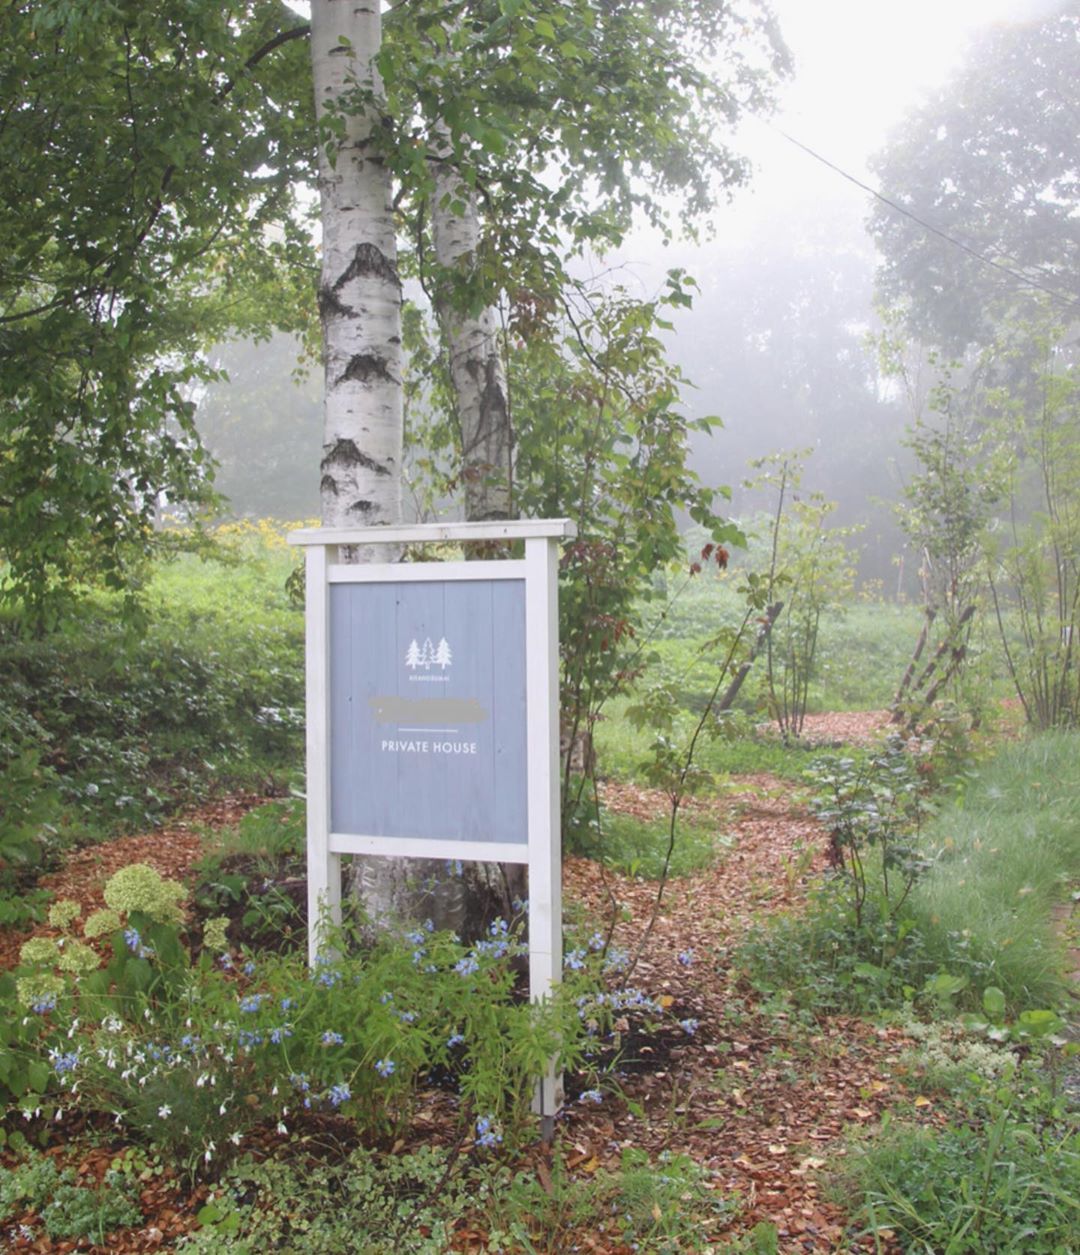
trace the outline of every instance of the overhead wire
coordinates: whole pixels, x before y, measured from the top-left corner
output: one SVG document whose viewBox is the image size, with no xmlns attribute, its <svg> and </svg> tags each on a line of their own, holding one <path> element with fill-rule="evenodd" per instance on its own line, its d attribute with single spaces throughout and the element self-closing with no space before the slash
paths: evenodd
<svg viewBox="0 0 1080 1255">
<path fill-rule="evenodd" d="M 961 250 L 982 264 L 1003 273 L 1021 285 L 1038 290 L 1069 308 L 1073 308 L 1080 304 L 1080 300 L 1068 296 L 1021 272 L 980 252 L 859 179 L 826 157 L 767 119 L 760 119 L 771 129 L 791 144 L 894 211 L 913 221 L 927 231 Z"/>
</svg>

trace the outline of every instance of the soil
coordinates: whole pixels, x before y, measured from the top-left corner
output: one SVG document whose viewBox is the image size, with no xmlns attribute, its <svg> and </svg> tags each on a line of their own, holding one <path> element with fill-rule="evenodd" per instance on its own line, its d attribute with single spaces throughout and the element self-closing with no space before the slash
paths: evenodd
<svg viewBox="0 0 1080 1255">
<path fill-rule="evenodd" d="M 741 1198 L 743 1207 L 722 1241 L 750 1231 L 761 1220 L 777 1225 L 782 1253 L 874 1250 L 872 1241 L 853 1238 L 843 1209 L 828 1194 L 822 1171 L 828 1156 L 842 1155 L 846 1131 L 874 1127 L 888 1108 L 899 1104 L 930 1122 L 946 1120 L 931 1101 L 906 1091 L 899 1063 L 907 1042 L 901 1032 L 837 1015 L 816 1021 L 761 1013 L 731 964 L 732 947 L 755 919 L 801 906 L 810 877 L 826 867 L 827 836 L 794 798 L 789 784 L 762 774 L 739 779 L 735 793 L 694 805 L 698 820 L 708 817 L 731 842 L 730 851 L 711 867 L 665 886 L 619 875 L 585 859 L 569 858 L 564 866 L 564 898 L 600 920 L 617 919 L 614 941 L 634 958 L 632 981 L 696 1028 L 646 1038 L 629 1033 L 620 1065 L 622 1094 L 596 1106 L 573 1101 L 580 1089 L 570 1077 L 560 1139 L 569 1170 L 586 1178 L 604 1167 L 616 1170 L 625 1147 L 687 1154 L 712 1172 L 714 1189 Z M 147 861 L 169 876 L 189 881 L 205 847 L 202 832 L 234 822 L 261 798 L 231 797 L 155 832 L 75 852 L 45 883 L 60 897 L 72 897 L 89 910 L 101 905 L 101 887 L 114 870 L 132 861 Z M 25 1242 L 13 1236 L 12 1251 L 65 1252 L 80 1249 L 116 1255 L 168 1249 L 193 1227 L 206 1190 L 187 1191 L 166 1175 L 149 1181 L 143 1193 L 144 1226 L 110 1236 L 106 1247 L 49 1240 L 37 1228 Z M 878 737 L 887 717 L 882 711 L 858 716 L 818 716 L 807 733 L 823 741 Z M 603 798 L 612 809 L 654 819 L 667 811 L 663 795 L 633 785 L 608 783 Z M 422 1106 L 414 1134 L 421 1141 L 453 1137 L 449 1096 L 436 1090 Z M 78 1171 L 87 1180 L 101 1177 L 116 1150 L 99 1130 L 99 1147 L 76 1155 Z M 581 1234 L 577 1249 L 604 1255 L 625 1255 L 599 1234 Z M 480 1255 L 483 1234 L 462 1226 L 452 1249 Z M 11 966 L 26 935 L 0 935 L 0 962 Z M 74 1128 L 49 1152 L 69 1163 Z M 550 1179 L 541 1147 L 523 1165 Z M 266 1133 L 261 1149 L 273 1153 L 275 1135 Z M 878 1250 L 891 1250 L 886 1236 Z"/>
</svg>

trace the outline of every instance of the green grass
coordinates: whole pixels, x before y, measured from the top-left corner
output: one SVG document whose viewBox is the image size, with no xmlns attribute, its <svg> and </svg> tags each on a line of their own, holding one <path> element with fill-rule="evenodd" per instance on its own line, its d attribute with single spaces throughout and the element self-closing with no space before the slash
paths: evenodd
<svg viewBox="0 0 1080 1255">
<path fill-rule="evenodd" d="M 981 1010 L 986 989 L 1000 989 L 1008 1018 L 1059 1007 L 1063 993 L 1063 945 L 1055 929 L 1052 910 L 1080 877 L 1080 734 L 1058 733 L 1037 735 L 1025 742 L 1007 744 L 970 779 L 962 796 L 945 805 L 918 839 L 917 851 L 928 862 L 906 900 L 894 897 L 887 903 L 882 894 L 880 849 L 874 844 L 864 848 L 868 893 L 858 918 L 854 880 L 846 873 L 823 882 L 804 914 L 783 916 L 751 932 L 742 947 L 742 962 L 764 990 L 784 989 L 800 1003 L 873 1012 L 912 1001 Z"/>
<path fill-rule="evenodd" d="M 101 593 L 84 604 L 76 617 L 41 638 L 25 636 L 11 616 L 0 616 L 0 861 L 9 879 L 72 841 L 83 843 L 153 824 L 177 808 L 227 787 L 256 786 L 298 775 L 302 767 L 303 685 L 303 615 L 287 596 L 284 581 L 294 559 L 279 547 L 260 557 L 240 554 L 218 563 L 185 556 L 159 567 L 146 594 L 143 618 L 125 622 L 119 600 Z"/>
<path fill-rule="evenodd" d="M 961 803 L 940 814 L 928 835 L 928 853 L 934 864 L 917 885 L 908 906 L 925 947 L 927 962 L 952 971 L 960 963 L 975 986 L 998 985 L 1014 1008 L 1052 1005 L 1061 993 L 1061 943 L 1053 927 L 1051 907 L 1080 876 L 1080 735 L 1062 732 L 1042 734 L 1004 748 L 972 781 Z"/>
<path fill-rule="evenodd" d="M 700 738 L 695 754 L 695 765 L 713 774 L 718 788 L 728 776 L 767 773 L 799 784 L 811 762 L 831 753 L 818 747 L 784 747 L 776 737 L 759 732 L 751 720 L 741 717 L 733 728 L 731 737 Z M 619 698 L 610 702 L 597 726 L 595 741 L 600 776 L 624 780 L 641 780 L 645 766 L 651 761 L 652 731 L 634 728 L 624 714 L 634 698 Z M 673 736 L 679 747 L 687 747 L 699 717 L 688 711 L 681 711 L 676 720 Z"/>
<path fill-rule="evenodd" d="M 628 815 L 603 809 L 599 823 L 585 821 L 575 826 L 566 844 L 567 852 L 598 860 L 629 875 L 655 880 L 662 876 L 670 840 L 669 816 L 665 813 L 647 822 Z M 677 824 L 668 873 L 671 877 L 685 876 L 708 866 L 732 846 L 733 841 L 711 821 L 681 818 Z"/>
<path fill-rule="evenodd" d="M 893 1230 L 904 1250 L 973 1255 L 996 1251 L 1004 1255 L 1060 1255 L 1080 1249 L 1080 1136 L 1043 1071 L 1033 1066 L 1012 1070 L 1008 1076 L 993 1081 L 971 1075 L 952 1121 L 943 1127 L 915 1127 L 903 1121 L 885 1122 L 875 1138 L 854 1142 L 844 1163 L 835 1193 L 848 1207 L 855 1200 L 854 1219 L 868 1231 Z"/>
</svg>

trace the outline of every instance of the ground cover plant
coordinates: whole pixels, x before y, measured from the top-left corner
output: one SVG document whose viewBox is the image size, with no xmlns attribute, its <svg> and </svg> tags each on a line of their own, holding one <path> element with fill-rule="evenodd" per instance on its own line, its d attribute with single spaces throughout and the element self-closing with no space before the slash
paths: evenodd
<svg viewBox="0 0 1080 1255">
<path fill-rule="evenodd" d="M 58 1250 L 64 1242 L 115 1255 L 145 1246 L 206 1251 L 388 1249 L 428 1252 L 785 1252 L 848 1249 L 1024 1249 L 1025 1232 L 1065 1250 L 1078 1241 L 1065 1200 L 1075 1192 L 1074 1062 L 1064 1041 L 1062 955 L 1048 920 L 1076 882 L 1074 735 L 1063 733 L 968 754 L 964 741 L 925 757 L 884 741 L 890 676 L 880 659 L 902 656 L 908 618 L 869 602 L 847 613 L 884 626 L 858 644 L 835 635 L 838 671 L 862 685 L 867 714 L 809 713 L 805 744 L 785 747 L 761 728 L 751 702 L 722 734 L 686 749 L 705 708 L 707 669 L 671 702 L 672 769 L 691 763 L 690 790 L 675 775 L 648 777 L 656 729 L 631 727 L 618 700 L 595 730 L 599 777 L 567 836 L 565 1002 L 540 1019 L 513 993 L 516 940 L 513 920 L 468 947 L 415 923 L 393 939 L 342 948 L 309 973 L 305 963 L 304 814 L 283 723 L 277 759 L 240 743 L 208 763 L 257 765 L 277 795 L 199 809 L 186 820 L 67 853 L 2 940 L 0 1083 L 7 1100 L 0 1178 L 1 1230 L 10 1249 Z M 185 559 L 159 575 L 172 603 L 189 608 L 184 648 L 232 660 L 245 691 L 298 681 L 285 551 L 248 530 L 250 556 L 228 566 Z M 554 1049 L 562 1050 L 569 1098 L 552 1147 L 535 1145 L 530 1080 Z M 704 619 L 726 574 L 691 579 L 687 604 Z M 251 602 L 231 641 L 226 586 Z M 657 649 L 701 653 L 677 628 Z"/>
<path fill-rule="evenodd" d="M 275 793 L 296 777 L 302 734 L 302 617 L 284 585 L 295 564 L 278 528 L 231 528 L 200 559 L 187 554 L 157 568 L 147 585 L 139 614 L 131 619 L 120 600 L 103 594 L 84 605 L 78 617 L 41 636 L 29 635 L 10 613 L 0 618 L 0 920 L 35 914 L 37 900 L 28 892 L 34 874 L 62 849 L 157 823 L 180 807 L 241 785 Z"/>
</svg>

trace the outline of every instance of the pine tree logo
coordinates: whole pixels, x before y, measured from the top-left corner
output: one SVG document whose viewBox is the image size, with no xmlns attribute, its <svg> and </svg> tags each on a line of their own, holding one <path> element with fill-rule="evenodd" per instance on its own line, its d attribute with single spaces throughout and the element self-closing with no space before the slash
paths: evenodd
<svg viewBox="0 0 1080 1255">
<path fill-rule="evenodd" d="M 433 644 L 430 638 L 426 638 L 421 645 L 415 638 L 410 642 L 405 655 L 405 665 L 408 669 L 428 671 L 434 666 L 444 671 L 452 665 L 452 650 L 446 638 L 441 637 L 437 646 Z"/>
</svg>

